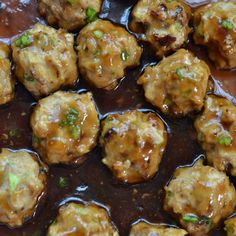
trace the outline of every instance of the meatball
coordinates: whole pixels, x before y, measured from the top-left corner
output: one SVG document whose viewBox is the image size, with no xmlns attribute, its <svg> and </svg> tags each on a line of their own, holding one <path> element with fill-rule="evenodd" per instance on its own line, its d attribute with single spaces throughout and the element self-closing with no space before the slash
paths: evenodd
<svg viewBox="0 0 236 236">
<path fill-rule="evenodd" d="M 235 19 L 236 11 L 236 1 L 220 1 L 218 2 L 209 4 L 200 8 L 195 12 L 194 17 L 194 22 L 195 30 L 194 37 L 195 43 L 199 44 L 204 45 L 208 48 L 209 57 L 214 61 L 217 67 L 222 68 L 236 68 L 236 17 Z"/>
<path fill-rule="evenodd" d="M 11 151 L 7 149 L 2 149 L 2 152 L 0 154 L 0 222 L 6 224 L 11 227 L 17 227 L 22 225 L 26 219 L 33 216 L 37 203 L 44 191 L 46 183 L 46 176 L 47 168 L 39 162 L 37 158 L 31 153 L 24 151 Z"/>
<path fill-rule="evenodd" d="M 110 114 L 102 123 L 102 131 L 100 139 L 100 143 L 104 150 L 105 156 L 102 160 L 104 164 L 110 168 L 116 178 L 122 182 L 135 183 L 145 181 L 153 177 L 157 172 L 167 141 L 167 134 L 163 123 L 159 117 L 155 114 L 150 112 L 146 113 L 135 111 L 128 111 L 121 114 Z"/>
<path fill-rule="evenodd" d="M 9 47 L 6 45 L 0 42 L 0 105 L 6 104 L 7 103 L 11 101 L 14 97 L 14 82 L 12 78 L 11 77 L 11 64 L 9 59 L 10 53 Z"/>
<path fill-rule="evenodd" d="M 69 203 L 70 204 L 62 206 L 59 210 L 59 214 L 53 224 L 51 224 L 48 230 L 48 236 L 86 235 L 87 236 L 93 235 L 100 236 L 117 236 L 119 235 L 111 220 L 110 220 L 106 210 L 94 204 Z"/>
<path fill-rule="evenodd" d="M 192 235 L 205 235 L 213 228 L 217 226 L 221 219 L 225 218 L 233 212 L 236 204 L 236 193 L 234 187 L 230 182 L 229 178 L 223 173 L 210 166 L 203 166 L 202 160 L 200 160 L 193 166 L 189 167 L 179 168 L 175 171 L 173 179 L 170 181 L 169 185 L 165 187 L 166 195 L 164 202 L 164 209 L 173 213 L 177 217 L 179 217 L 180 224 Z"/>
<path fill-rule="evenodd" d="M 77 40 L 78 45 L 79 69 L 84 78 L 97 87 L 110 90 L 116 87 L 120 79 L 124 76 L 124 72 L 127 67 L 131 67 L 139 65 L 141 54 L 141 49 L 138 45 L 134 36 L 130 34 L 123 28 L 115 25 L 108 21 L 98 20 L 88 25 L 81 30 Z"/>
<path fill-rule="evenodd" d="M 133 225 L 130 233 L 129 236 L 154 236 L 158 235 L 163 236 L 183 236 L 187 235 L 187 232 L 184 230 L 167 226 L 168 225 L 160 224 L 151 224 L 146 222 L 142 222 L 142 221 L 138 223 Z"/>
<path fill-rule="evenodd" d="M 31 93 L 36 97 L 46 96 L 63 86 L 72 86 L 75 84 L 78 75 L 76 61 L 76 54 L 73 47 L 74 42 L 74 38 L 72 34 L 69 34 L 62 30 L 56 30 L 50 27 L 37 23 L 33 28 L 27 31 L 20 37 L 12 42 L 13 58 L 16 64 L 16 75 L 18 78 Z"/>
<path fill-rule="evenodd" d="M 58 25 L 62 28 L 70 30 L 74 30 L 80 28 L 86 24 L 96 19 L 96 15 L 100 10 L 102 4 L 102 0 L 95 0 L 91 1 L 85 0 L 59 0 L 61 1 L 55 0 L 39 0 L 39 11 L 41 15 L 45 17 L 50 25 Z"/>
<path fill-rule="evenodd" d="M 204 112 L 196 119 L 195 124 L 196 129 L 198 134 L 198 139 L 206 153 L 208 163 L 212 165 L 216 168 L 221 171 L 225 171 L 229 173 L 234 176 L 236 176 L 236 106 L 225 98 L 224 98 L 211 95 L 206 98 L 204 109 Z"/>
<path fill-rule="evenodd" d="M 138 84 L 143 85 L 146 99 L 163 112 L 173 116 L 184 116 L 194 111 L 200 111 L 203 105 L 208 82 L 208 78 L 210 74 L 210 70 L 206 63 L 196 57 L 191 53 L 185 49 L 181 49 L 172 55 L 163 59 L 160 63 L 155 66 L 146 68 L 144 73 L 138 80 Z"/>
<path fill-rule="evenodd" d="M 227 233 L 227 236 L 235 236 L 236 234 L 236 217 L 232 217 L 234 218 L 231 218 L 225 221 L 225 229 Z"/>
<path fill-rule="evenodd" d="M 33 146 L 47 163 L 53 164 L 60 163 L 80 162 L 84 159 L 82 156 L 87 153 L 96 146 L 96 141 L 99 130 L 99 123 L 98 114 L 91 93 L 86 93 L 80 94 L 69 92 L 58 91 L 52 95 L 39 101 L 35 108 L 31 118 L 31 124 L 34 136 L 33 139 Z"/>
<path fill-rule="evenodd" d="M 131 30 L 135 32 L 144 34 L 143 40 L 149 42 L 152 46 L 156 53 L 157 57 L 161 58 L 165 55 L 180 48 L 188 38 L 188 35 L 191 31 L 188 25 L 192 14 L 190 8 L 181 0 L 170 1 L 162 0 L 140 0 L 136 5 L 133 10 L 131 14 L 132 18 L 130 26 Z"/>
</svg>

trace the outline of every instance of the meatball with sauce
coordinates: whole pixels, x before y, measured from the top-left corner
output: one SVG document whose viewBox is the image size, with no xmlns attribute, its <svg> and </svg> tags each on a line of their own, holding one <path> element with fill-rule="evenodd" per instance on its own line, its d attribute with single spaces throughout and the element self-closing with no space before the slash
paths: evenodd
<svg viewBox="0 0 236 236">
<path fill-rule="evenodd" d="M 225 229 L 227 233 L 227 236 L 235 236 L 236 234 L 236 218 L 235 216 L 231 218 L 230 218 L 225 221 Z"/>
<path fill-rule="evenodd" d="M 35 108 L 31 118 L 31 126 L 33 130 L 33 146 L 47 163 L 53 164 L 62 163 L 68 164 L 73 162 L 80 162 L 84 159 L 83 155 L 87 153 L 95 147 L 98 133 L 99 131 L 99 123 L 98 114 L 92 96 L 90 92 L 81 94 L 58 91 L 52 95 L 40 100 Z"/>
<path fill-rule="evenodd" d="M 7 149 L 2 149 L 2 152 L 0 154 L 0 222 L 7 225 L 11 227 L 18 227 L 22 225 L 28 218 L 33 216 L 38 201 L 42 195 L 44 191 L 46 183 L 46 176 L 47 168 L 39 162 L 37 158 L 32 154 L 28 152 L 24 151 L 11 151 Z"/>
<path fill-rule="evenodd" d="M 102 123 L 102 131 L 100 139 L 100 143 L 103 147 L 105 156 L 102 161 L 112 171 L 114 176 L 120 181 L 130 183 L 136 183 L 148 180 L 156 174 L 167 142 L 167 136 L 164 125 L 160 118 L 155 114 L 150 112 L 148 113 L 144 113 L 140 111 L 128 111 L 121 114 L 109 114 Z"/>
<path fill-rule="evenodd" d="M 59 213 L 56 219 L 53 224 L 51 224 L 48 230 L 48 236 L 73 236 L 71 235 L 78 236 L 76 235 L 90 236 L 94 235 L 99 236 L 117 236 L 119 235 L 116 229 L 111 221 L 107 212 L 105 209 L 94 204 L 69 203 L 69 204 L 63 206 L 59 209 Z"/>
<path fill-rule="evenodd" d="M 143 75 L 138 80 L 138 84 L 142 85 L 144 89 L 146 99 L 163 112 L 173 116 L 184 116 L 194 111 L 200 111 L 203 105 L 207 87 L 210 70 L 207 64 L 193 55 L 192 53 L 184 49 L 181 49 L 172 55 L 163 59 L 160 63 L 155 66 L 147 67 Z"/>
<path fill-rule="evenodd" d="M 78 46 L 79 69 L 83 77 L 96 87 L 110 90 L 116 87 L 119 81 L 124 75 L 126 68 L 139 65 L 141 54 L 141 49 L 138 45 L 134 36 L 129 33 L 123 28 L 105 20 L 97 20 L 82 29 L 77 40 Z"/>
<path fill-rule="evenodd" d="M 208 48 L 208 53 L 211 60 L 215 62 L 216 66 L 223 69 L 228 69 L 236 67 L 236 1 L 220 1 L 216 3 L 211 3 L 196 10 L 194 17 L 194 22 L 195 30 L 194 37 L 195 43 L 199 44 L 204 45 Z"/>
<path fill-rule="evenodd" d="M 78 75 L 76 61 L 76 54 L 73 47 L 74 41 L 74 36 L 62 30 L 56 30 L 50 27 L 37 23 L 33 28 L 27 31 L 17 39 L 12 42 L 13 58 L 16 64 L 16 75 L 26 88 L 30 92 L 36 97 L 46 96 L 55 91 L 60 89 L 63 86 L 72 86 L 75 84 Z"/>
<path fill-rule="evenodd" d="M 234 187 L 230 182 L 229 178 L 224 173 L 219 171 L 212 167 L 203 165 L 202 160 L 198 160 L 192 167 L 183 167 L 179 168 L 175 171 L 174 176 L 170 183 L 165 187 L 166 195 L 164 202 L 164 209 L 170 212 L 179 219 L 180 224 L 192 235 L 201 236 L 206 235 L 209 231 L 217 226 L 221 220 L 233 213 L 236 203 L 236 192 Z"/>
<path fill-rule="evenodd" d="M 6 104 L 7 103 L 11 101 L 14 97 L 14 82 L 12 78 L 11 77 L 11 64 L 9 58 L 10 54 L 10 50 L 8 46 L 0 42 L 0 105 Z"/>
<path fill-rule="evenodd" d="M 95 0 L 91 1 L 85 0 L 39 0 L 39 11 L 41 15 L 45 17 L 50 25 L 58 25 L 62 28 L 69 30 L 74 30 L 80 28 L 86 24 L 96 19 L 96 16 L 99 12 L 102 4 L 102 0 Z"/>
<path fill-rule="evenodd" d="M 132 18 L 130 26 L 131 30 L 135 32 L 144 34 L 143 39 L 151 44 L 155 51 L 157 56 L 160 58 L 167 54 L 176 50 L 181 47 L 188 38 L 188 34 L 190 33 L 189 22 L 192 14 L 190 8 L 181 0 L 165 1 L 167 0 L 140 0 L 136 5 L 133 10 L 131 14 Z"/>
<path fill-rule="evenodd" d="M 187 232 L 185 230 L 168 226 L 169 225 L 159 224 L 153 224 L 141 221 L 136 224 L 133 225 L 130 232 L 129 236 L 183 236 L 187 235 Z"/>
<path fill-rule="evenodd" d="M 195 127 L 197 131 L 198 135 L 198 139 L 206 153 L 208 163 L 212 165 L 216 168 L 221 171 L 225 171 L 229 173 L 234 176 L 236 176 L 236 106 L 230 101 L 222 97 L 218 97 L 214 95 L 209 95 L 205 101 L 204 112 L 195 120 Z"/>
</svg>

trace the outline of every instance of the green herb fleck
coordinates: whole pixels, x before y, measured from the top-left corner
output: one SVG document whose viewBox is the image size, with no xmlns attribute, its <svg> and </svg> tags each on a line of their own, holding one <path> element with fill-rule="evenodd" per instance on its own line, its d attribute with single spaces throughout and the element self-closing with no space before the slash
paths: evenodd
<svg viewBox="0 0 236 236">
<path fill-rule="evenodd" d="M 58 124 L 62 127 L 69 126 L 73 126 L 75 122 L 76 120 L 77 122 L 78 116 L 78 111 L 76 109 L 72 108 L 71 108 L 68 113 L 65 114 L 65 120 L 63 120 Z"/>
<path fill-rule="evenodd" d="M 199 218 L 196 216 L 191 214 L 187 214 L 183 216 L 182 219 L 184 221 L 188 223 L 190 223 L 195 224 L 199 222 Z"/>
<path fill-rule="evenodd" d="M 228 20 L 223 20 L 221 24 L 222 24 L 223 27 L 229 30 L 230 30 L 234 29 L 234 25 Z"/>
<path fill-rule="evenodd" d="M 103 32 L 99 30 L 96 30 L 92 33 L 97 37 L 95 38 L 101 39 L 104 35 L 104 33 Z"/>
<path fill-rule="evenodd" d="M 70 4 L 74 4 L 78 1 L 76 0 L 67 0 L 67 2 L 69 2 Z"/>
<path fill-rule="evenodd" d="M 34 135 L 33 134 L 32 140 L 33 144 L 35 144 L 40 145 L 41 143 L 41 139 L 38 137 Z"/>
<path fill-rule="evenodd" d="M 71 128 L 71 132 L 72 138 L 76 140 L 80 138 L 81 132 L 80 126 L 74 126 Z"/>
<path fill-rule="evenodd" d="M 68 182 L 67 178 L 64 177 L 60 177 L 58 183 L 58 187 L 60 188 L 64 188 L 68 186 Z"/>
<path fill-rule="evenodd" d="M 203 217 L 202 217 L 201 221 L 206 225 L 207 225 L 210 230 L 212 227 L 212 221 L 209 217 L 205 216 Z"/>
<path fill-rule="evenodd" d="M 35 81 L 34 80 L 34 79 L 31 75 L 27 74 L 24 74 L 24 80 L 31 82 Z"/>
<path fill-rule="evenodd" d="M 231 145 L 232 141 L 233 141 L 230 135 L 226 134 L 222 134 L 217 137 L 217 141 L 220 145 L 224 145 L 227 146 Z"/>
<path fill-rule="evenodd" d="M 19 38 L 16 40 L 15 44 L 17 47 L 21 47 L 22 48 L 26 47 L 30 45 L 30 38 L 28 34 L 26 33 L 24 34 Z"/>
<path fill-rule="evenodd" d="M 174 0 L 166 0 L 168 4 L 169 3 L 170 3 Z"/>
<path fill-rule="evenodd" d="M 79 214 L 83 215 L 87 215 L 88 214 L 88 210 L 82 207 L 78 206 L 77 205 L 77 209 L 79 213 Z"/>
<path fill-rule="evenodd" d="M 185 70 L 183 69 L 185 68 L 180 67 L 176 69 L 176 72 L 177 76 L 181 78 L 184 77 Z"/>
<path fill-rule="evenodd" d="M 90 7 L 88 7 L 86 11 L 87 21 L 89 23 L 94 21 L 97 20 L 96 10 Z"/>
<path fill-rule="evenodd" d="M 126 61 L 129 57 L 129 52 L 128 54 L 127 50 L 124 50 L 121 54 L 121 59 L 122 61 Z"/>
<path fill-rule="evenodd" d="M 21 137 L 20 136 L 20 130 L 17 128 L 12 128 L 14 129 L 10 129 L 9 132 L 9 136 L 12 138 L 16 137 L 17 138 Z"/>
<path fill-rule="evenodd" d="M 175 25 L 176 30 L 179 31 L 182 29 L 182 24 L 178 22 L 176 22 Z"/>
<path fill-rule="evenodd" d="M 20 181 L 20 178 L 14 174 L 10 173 L 9 172 L 8 177 L 10 189 L 12 192 L 15 191 L 16 188 Z"/>
</svg>

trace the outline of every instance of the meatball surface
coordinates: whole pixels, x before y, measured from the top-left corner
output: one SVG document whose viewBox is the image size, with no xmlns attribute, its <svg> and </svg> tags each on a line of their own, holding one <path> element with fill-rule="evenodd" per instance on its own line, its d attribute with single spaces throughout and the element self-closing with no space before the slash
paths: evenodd
<svg viewBox="0 0 236 236">
<path fill-rule="evenodd" d="M 135 111 L 128 111 L 121 114 L 110 114 L 102 123 L 102 131 L 100 139 L 100 143 L 103 147 L 105 156 L 102 161 L 113 173 L 113 174 L 118 180 L 129 183 L 136 183 L 148 180 L 156 174 L 167 142 L 167 134 L 163 123 L 159 117 L 155 114 L 150 112 L 146 113 Z"/>
<path fill-rule="evenodd" d="M 36 207 L 37 202 L 42 195 L 45 188 L 46 182 L 46 167 L 39 162 L 36 157 L 29 153 L 25 151 L 11 151 L 7 149 L 2 149 L 2 151 L 0 154 L 0 222 L 6 224 L 11 227 L 17 227 L 22 225 L 27 218 L 32 217 Z"/>
<path fill-rule="evenodd" d="M 34 148 L 35 148 L 46 162 L 51 164 L 62 163 L 68 163 L 81 161 L 85 158 L 81 157 L 90 151 L 94 147 L 96 146 L 96 141 L 99 130 L 99 123 L 98 114 L 91 93 L 86 93 L 80 94 L 69 92 L 58 91 L 52 95 L 39 101 L 35 108 L 31 118 L 31 126 L 34 134 L 33 143 Z"/>
<path fill-rule="evenodd" d="M 236 106 L 231 102 L 225 98 L 224 98 L 211 95 L 206 98 L 203 114 L 198 117 L 195 122 L 195 127 L 197 131 L 198 135 L 198 140 L 206 152 L 208 163 L 212 165 L 216 168 L 221 171 L 225 171 L 229 173 L 234 176 L 236 176 Z"/>
<path fill-rule="evenodd" d="M 48 236 L 72 236 L 81 235 L 88 236 L 92 235 L 101 236 L 117 236 L 119 235 L 116 229 L 110 219 L 108 215 L 106 210 L 94 204 L 87 204 L 69 203 L 68 205 L 64 205 L 59 209 L 59 213 L 57 217 L 55 223 L 49 226 L 48 232 Z"/>
<path fill-rule="evenodd" d="M 236 217 L 232 217 L 232 218 L 226 220 L 225 223 L 225 229 L 227 233 L 227 236 L 235 236 L 236 234 Z"/>
<path fill-rule="evenodd" d="M 14 97 L 14 82 L 12 78 L 11 77 L 11 64 L 9 59 L 10 55 L 10 50 L 8 46 L 7 45 L 0 42 L 0 105 L 6 104 L 7 103 L 11 101 Z"/>
<path fill-rule="evenodd" d="M 95 0 L 91 1 L 87 0 L 39 0 L 39 10 L 41 15 L 45 17 L 50 25 L 58 25 L 62 28 L 70 30 L 74 30 L 80 28 L 91 21 L 96 19 L 96 15 L 100 10 L 102 4 L 102 0 Z"/>
<path fill-rule="evenodd" d="M 184 116 L 194 111 L 198 111 L 202 108 L 207 88 L 208 78 L 210 74 L 210 70 L 207 64 L 193 55 L 192 53 L 184 49 L 181 49 L 172 55 L 163 59 L 160 63 L 155 66 L 149 67 L 146 68 L 144 73 L 138 80 L 138 84 L 142 85 L 144 89 L 146 99 L 163 112 L 173 116 Z"/>
<path fill-rule="evenodd" d="M 129 236 L 157 236 L 183 236 L 187 235 L 187 232 L 185 230 L 177 228 L 175 228 L 162 224 L 153 224 L 145 222 L 140 222 L 138 223 L 133 225 L 130 232 Z"/>
<path fill-rule="evenodd" d="M 151 44 L 159 58 L 171 52 L 176 50 L 181 47 L 188 38 L 188 35 L 191 31 L 188 25 L 192 14 L 190 8 L 181 0 L 170 1 L 162 0 L 140 0 L 135 6 L 131 14 L 132 18 L 130 26 L 131 30 L 138 33 L 143 33 L 144 37 L 143 39 Z"/>
<path fill-rule="evenodd" d="M 212 3 L 202 7 L 197 10 L 194 15 L 194 24 L 195 28 L 194 39 L 196 44 L 205 45 L 208 49 L 208 53 L 211 60 L 215 62 L 216 66 L 220 68 L 236 68 L 236 17 L 235 19 L 236 11 L 236 1 L 234 0 L 232 1 L 220 1 L 216 3 Z"/>
<path fill-rule="evenodd" d="M 50 27 L 37 23 L 33 28 L 27 31 L 19 38 L 12 42 L 13 58 L 16 64 L 16 69 L 15 73 L 18 78 L 31 93 L 36 97 L 46 96 L 64 86 L 72 86 L 75 84 L 78 75 L 76 61 L 76 54 L 73 47 L 74 41 L 74 36 L 62 30 L 56 30 Z"/>
<path fill-rule="evenodd" d="M 98 88 L 102 88 L 110 90 L 116 87 L 119 81 L 124 75 L 125 69 L 128 67 L 133 67 L 139 65 L 141 54 L 141 49 L 138 45 L 134 36 L 129 33 L 123 28 L 105 20 L 97 20 L 92 23 L 87 25 L 81 30 L 77 40 L 78 46 L 79 69 L 83 77 Z"/>
<path fill-rule="evenodd" d="M 229 178 L 223 173 L 210 166 L 203 166 L 202 160 L 199 160 L 194 166 L 178 168 L 175 172 L 173 177 L 168 186 L 165 187 L 166 195 L 164 202 L 164 209 L 171 212 L 178 218 L 181 225 L 192 235 L 206 235 L 213 228 L 217 226 L 220 220 L 225 218 L 233 212 L 236 204 L 236 193 L 234 187 L 230 182 Z"/>
</svg>

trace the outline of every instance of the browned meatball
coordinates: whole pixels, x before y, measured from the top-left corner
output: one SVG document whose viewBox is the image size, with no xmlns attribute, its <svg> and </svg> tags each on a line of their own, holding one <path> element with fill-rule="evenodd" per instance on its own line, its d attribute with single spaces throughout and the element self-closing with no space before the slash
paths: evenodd
<svg viewBox="0 0 236 236">
<path fill-rule="evenodd" d="M 102 4 L 102 0 L 91 0 L 93 1 L 85 0 L 39 0 L 39 10 L 41 15 L 45 17 L 50 25 L 56 24 L 65 29 L 72 30 L 80 28 L 91 21 L 96 20 L 96 15 L 100 10 Z"/>
<path fill-rule="evenodd" d="M 154 49 L 158 57 L 162 57 L 167 54 L 180 48 L 184 43 L 187 40 L 190 29 L 188 25 L 191 15 L 192 15 L 191 10 L 182 0 L 166 1 L 168 0 L 140 0 L 136 5 L 131 13 L 132 19 L 130 26 L 131 30 L 135 32 L 144 34 L 144 40 L 150 43 Z"/>
<path fill-rule="evenodd" d="M 141 49 L 138 45 L 134 36 L 121 27 L 115 25 L 108 21 L 101 20 L 97 20 L 82 29 L 77 40 L 78 45 L 79 69 L 84 78 L 99 88 L 103 88 L 109 90 L 115 88 L 117 85 L 119 80 L 124 76 L 125 70 L 128 67 L 138 66 L 141 54 Z"/>
<path fill-rule="evenodd" d="M 46 180 L 46 167 L 40 163 L 34 155 L 25 151 L 11 151 L 7 149 L 2 149 L 2 151 L 0 154 L 0 222 L 12 227 L 16 227 L 22 225 L 26 219 L 33 216 L 34 211 L 38 201 L 42 194 L 45 188 Z"/>
<path fill-rule="evenodd" d="M 194 24 L 195 28 L 194 39 L 196 43 L 207 46 L 208 50 L 209 56 L 215 63 L 217 67 L 222 68 L 236 68 L 236 5 L 236 0 L 231 1 L 220 1 L 216 3 L 211 3 L 198 9 L 194 15 Z"/>
<path fill-rule="evenodd" d="M 0 105 L 2 105 L 11 101 L 14 97 L 14 82 L 12 78 L 11 77 L 11 64 L 9 58 L 10 54 L 10 50 L 8 46 L 0 42 Z"/>
<path fill-rule="evenodd" d="M 225 98 L 212 95 L 207 97 L 205 103 L 204 110 L 203 114 L 198 117 L 195 122 L 195 126 L 198 133 L 198 139 L 206 153 L 207 158 L 208 162 L 216 168 L 221 171 L 226 171 L 232 175 L 236 176 L 236 106 Z"/>
<path fill-rule="evenodd" d="M 139 78 L 138 83 L 144 87 L 145 95 L 146 99 L 163 112 L 175 116 L 184 116 L 194 111 L 200 111 L 203 105 L 204 99 L 206 93 L 208 78 L 210 74 L 210 70 L 206 63 L 196 57 L 190 52 L 184 49 L 181 49 L 172 55 L 163 59 L 160 63 L 155 66 L 149 67 L 146 68 L 144 74 Z"/>
<path fill-rule="evenodd" d="M 48 230 L 48 236 L 117 236 L 119 235 L 113 224 L 110 219 L 105 209 L 94 204 L 86 204 L 70 203 L 67 205 L 65 205 L 60 208 L 59 213 L 56 219 L 53 224 L 51 224 Z"/>
<path fill-rule="evenodd" d="M 187 232 L 185 230 L 172 227 L 162 224 L 153 224 L 141 221 L 136 224 L 133 225 L 130 233 L 129 236 L 186 236 L 187 234 Z"/>
<path fill-rule="evenodd" d="M 102 162 L 111 169 L 115 177 L 121 181 L 131 183 L 135 183 L 147 180 L 153 177 L 157 172 L 167 141 L 167 137 L 163 122 L 153 113 L 145 113 L 138 111 L 128 111 L 121 114 L 110 114 L 102 123 L 102 133 L 100 138 L 100 142 L 104 149 L 105 155 Z"/>
<path fill-rule="evenodd" d="M 224 173 L 219 171 L 212 167 L 202 165 L 202 160 L 199 160 L 194 166 L 188 167 L 183 167 L 179 168 L 175 171 L 174 176 L 170 183 L 165 187 L 166 193 L 164 204 L 164 209 L 172 213 L 178 218 L 181 225 L 192 235 L 200 236 L 207 235 L 208 232 L 219 224 L 220 220 L 225 218 L 233 212 L 236 204 L 236 192 L 234 187 L 230 182 L 229 178 Z"/>
<path fill-rule="evenodd" d="M 74 36 L 62 30 L 56 30 L 50 27 L 37 23 L 33 28 L 27 31 L 17 39 L 12 42 L 13 58 L 16 64 L 16 75 L 18 78 L 31 93 L 36 97 L 46 96 L 64 86 L 74 86 L 78 76 L 76 62 L 76 54 L 73 47 L 74 41 Z"/>
<path fill-rule="evenodd" d="M 76 93 L 58 91 L 52 95 L 40 100 L 39 101 L 35 108 L 31 118 L 31 124 L 34 136 L 33 145 L 45 161 L 52 164 L 61 163 L 67 163 L 78 162 L 83 160 L 82 156 L 92 150 L 96 145 L 97 136 L 99 131 L 99 123 L 98 114 L 91 93 L 78 94 Z"/>
</svg>

